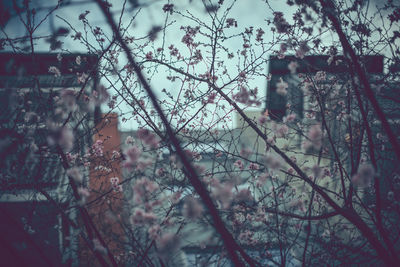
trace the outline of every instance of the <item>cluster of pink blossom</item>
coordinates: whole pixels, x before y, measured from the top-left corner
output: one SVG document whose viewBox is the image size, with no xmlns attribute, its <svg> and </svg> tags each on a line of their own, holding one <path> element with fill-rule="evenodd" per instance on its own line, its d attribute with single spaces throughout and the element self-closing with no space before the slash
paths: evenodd
<svg viewBox="0 0 400 267">
<path fill-rule="evenodd" d="M 326 81 L 327 75 L 325 71 L 319 71 L 315 74 L 314 78 L 315 82 L 322 82 Z"/>
<path fill-rule="evenodd" d="M 76 111 L 78 107 L 77 105 L 75 91 L 71 89 L 63 89 L 60 94 L 60 103 L 63 107 L 63 108 L 69 112 Z"/>
<path fill-rule="evenodd" d="M 88 189 L 84 187 L 78 187 L 77 190 L 78 195 L 80 196 L 80 200 L 79 203 L 80 205 L 84 205 L 85 204 L 87 199 L 90 195 L 90 193 Z"/>
<path fill-rule="evenodd" d="M 258 42 L 262 42 L 263 40 L 263 35 L 266 33 L 262 30 L 264 29 L 259 28 L 255 31 L 257 31 L 256 37 L 256 41 Z"/>
<path fill-rule="evenodd" d="M 85 73 L 77 73 L 77 80 L 79 84 L 83 84 L 86 83 L 89 77 L 89 75 Z"/>
<path fill-rule="evenodd" d="M 289 129 L 287 125 L 285 124 L 279 124 L 281 125 L 276 125 L 273 127 L 274 133 L 277 138 L 285 138 L 289 132 Z"/>
<path fill-rule="evenodd" d="M 238 241 L 239 239 L 242 244 L 250 245 L 254 245 L 258 242 L 256 238 L 254 236 L 255 233 L 249 230 L 244 230 L 239 234 Z"/>
<path fill-rule="evenodd" d="M 227 18 L 226 21 L 226 27 L 229 28 L 233 26 L 236 27 L 238 26 L 237 21 L 233 18 Z"/>
<path fill-rule="evenodd" d="M 58 141 L 58 145 L 66 152 L 68 152 L 72 150 L 74 142 L 74 135 L 72 129 L 70 129 L 70 128 L 66 126 L 62 128 L 59 134 Z"/>
<path fill-rule="evenodd" d="M 295 74 L 297 72 L 297 68 L 299 67 L 298 63 L 294 61 L 291 61 L 288 66 L 289 71 L 290 69 L 291 74 Z"/>
<path fill-rule="evenodd" d="M 249 188 L 244 188 L 246 189 L 240 189 L 238 193 L 237 193 L 235 197 L 235 201 L 240 202 L 249 202 L 253 200 L 253 197 Z"/>
<path fill-rule="evenodd" d="M 285 123 L 289 123 L 293 122 L 296 118 L 296 114 L 294 113 L 292 113 L 288 115 L 283 118 L 283 122 Z"/>
<path fill-rule="evenodd" d="M 161 167 L 162 168 L 158 168 L 156 171 L 156 175 L 159 177 L 164 177 L 166 175 L 166 171 L 165 169 Z"/>
<path fill-rule="evenodd" d="M 267 167 L 273 170 L 276 170 L 281 167 L 281 161 L 278 157 L 271 154 L 266 154 L 264 160 L 265 158 L 265 163 Z"/>
<path fill-rule="evenodd" d="M 81 173 L 81 170 L 77 167 L 72 167 L 67 170 L 67 175 L 72 178 L 75 182 L 81 183 L 83 181 L 83 177 Z"/>
<path fill-rule="evenodd" d="M 136 180 L 134 185 L 133 188 L 134 195 L 134 199 L 136 203 L 145 203 L 148 198 L 149 194 L 151 194 L 158 189 L 158 185 L 154 182 L 150 180 L 146 177 L 142 177 L 141 179 Z"/>
<path fill-rule="evenodd" d="M 290 26 L 288 22 L 286 21 L 282 12 L 274 12 L 274 17 L 273 22 L 275 26 L 278 33 L 287 33 L 290 28 Z"/>
<path fill-rule="evenodd" d="M 249 169 L 252 170 L 258 170 L 260 166 L 256 163 L 253 163 L 253 162 L 249 164 Z"/>
<path fill-rule="evenodd" d="M 360 187 L 365 187 L 369 186 L 372 182 L 375 175 L 375 170 L 373 166 L 369 164 L 364 164 L 360 165 L 357 172 L 352 178 L 352 183 L 357 186 Z"/>
<path fill-rule="evenodd" d="M 103 151 L 104 149 L 104 145 L 102 140 L 97 140 L 92 146 L 91 150 L 93 155 L 97 157 L 102 157 L 104 153 Z"/>
<path fill-rule="evenodd" d="M 183 213 L 182 211 L 183 216 L 189 219 L 195 219 L 199 218 L 202 214 L 204 210 L 203 206 L 202 206 L 196 198 L 192 197 L 187 197 L 185 200 L 185 202 L 183 208 Z"/>
<path fill-rule="evenodd" d="M 320 124 L 316 124 L 310 127 L 307 137 L 309 139 L 307 140 L 303 143 L 303 148 L 306 150 L 313 148 L 313 149 L 318 150 L 322 147 L 323 133 Z"/>
<path fill-rule="evenodd" d="M 59 77 L 61 76 L 61 72 L 60 71 L 57 67 L 53 66 L 50 66 L 49 68 L 49 72 L 54 74 L 55 77 Z"/>
<path fill-rule="evenodd" d="M 296 50 L 296 54 L 295 54 L 297 58 L 303 59 L 304 57 L 310 50 L 309 45 L 308 47 L 307 42 L 303 41 L 304 42 L 300 42 L 298 49 Z"/>
<path fill-rule="evenodd" d="M 91 102 L 93 102 L 95 106 L 99 106 L 104 103 L 108 101 L 110 98 L 110 96 L 106 88 L 102 85 L 99 85 L 96 90 L 93 90 L 91 98 Z"/>
<path fill-rule="evenodd" d="M 159 140 L 155 134 L 151 133 L 148 129 L 142 128 L 140 129 L 139 129 L 137 133 L 137 137 L 146 145 L 151 146 L 149 147 L 154 148 L 158 147 L 159 143 Z"/>
<path fill-rule="evenodd" d="M 281 79 L 280 77 L 280 83 L 279 81 L 276 85 L 276 93 L 283 96 L 287 95 L 287 89 L 289 86 L 287 82 L 283 81 L 282 77 Z"/>
<path fill-rule="evenodd" d="M 113 190 L 116 192 L 122 192 L 122 186 L 123 185 L 119 184 L 119 178 L 117 177 L 113 177 L 111 178 L 110 179 L 111 185 Z"/>
<path fill-rule="evenodd" d="M 157 219 L 157 216 L 152 212 L 147 212 L 144 210 L 140 208 L 136 208 L 134 211 L 134 212 L 131 217 L 131 222 L 135 225 L 153 224 Z"/>
<path fill-rule="evenodd" d="M 138 146 L 134 145 L 125 150 L 124 154 L 126 157 L 125 161 L 123 163 L 123 167 L 130 169 L 131 169 L 136 165 L 139 158 L 142 153 L 142 151 Z"/>
<path fill-rule="evenodd" d="M 201 154 L 195 151 L 192 151 L 187 149 L 185 150 L 184 151 L 186 155 L 190 160 L 199 161 L 203 158 L 202 157 Z"/>
<path fill-rule="evenodd" d="M 160 237 L 161 229 L 160 225 L 158 224 L 153 224 L 153 225 L 149 227 L 148 231 L 149 237 L 153 240 L 155 240 L 159 238 Z"/>
<path fill-rule="evenodd" d="M 256 186 L 260 187 L 264 185 L 265 185 L 266 182 L 269 176 L 269 173 L 267 172 L 266 172 L 262 173 L 263 174 L 257 176 L 257 179 Z"/>
<path fill-rule="evenodd" d="M 244 168 L 244 165 L 242 161 L 239 159 L 238 160 L 237 159 L 233 165 L 241 170 L 245 169 Z"/>
<path fill-rule="evenodd" d="M 222 206 L 222 208 L 227 209 L 230 205 L 232 201 L 233 195 L 232 191 L 233 187 L 233 184 L 229 182 L 221 183 L 216 179 L 215 178 L 212 182 L 212 194 L 211 192 L 212 197 L 220 202 Z"/>
<path fill-rule="evenodd" d="M 181 42 L 185 44 L 189 47 L 196 47 L 197 45 L 194 41 L 193 37 L 194 38 L 198 32 L 200 28 L 201 27 L 192 27 L 188 26 L 186 27 L 182 27 L 180 28 L 186 32 L 186 33 L 183 37 L 181 41 Z"/>
<path fill-rule="evenodd" d="M 238 93 L 233 95 L 233 99 L 238 102 L 249 106 L 254 105 L 258 106 L 262 103 L 258 100 L 257 99 L 257 88 L 254 89 L 249 91 L 245 86 L 240 86 L 240 89 Z"/>
<path fill-rule="evenodd" d="M 173 9 L 174 5 L 172 4 L 165 4 L 162 9 L 164 12 L 172 14 L 173 13 Z"/>
</svg>

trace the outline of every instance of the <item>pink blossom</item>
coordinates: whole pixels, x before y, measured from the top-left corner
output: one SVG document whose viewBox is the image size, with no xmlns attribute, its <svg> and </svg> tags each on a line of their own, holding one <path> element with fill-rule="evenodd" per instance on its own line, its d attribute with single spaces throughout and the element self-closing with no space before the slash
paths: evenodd
<svg viewBox="0 0 400 267">
<path fill-rule="evenodd" d="M 126 159 L 123 163 L 123 166 L 127 168 L 132 168 L 137 162 L 142 152 L 140 148 L 136 146 L 131 146 L 131 147 L 127 149 L 124 153 L 126 157 Z"/>
<path fill-rule="evenodd" d="M 222 151 L 217 150 L 215 151 L 216 155 L 217 158 L 222 156 L 223 155 Z"/>
<path fill-rule="evenodd" d="M 280 138 L 284 137 L 288 134 L 289 130 L 289 129 L 287 125 L 283 124 L 283 125 L 278 126 L 275 131 L 275 133 L 276 137 Z"/>
<path fill-rule="evenodd" d="M 119 182 L 119 178 L 117 177 L 114 177 L 110 178 L 110 181 L 112 185 L 117 185 Z"/>
<path fill-rule="evenodd" d="M 150 51 L 145 55 L 147 60 L 152 60 L 153 59 L 153 55 L 151 51 Z"/>
<path fill-rule="evenodd" d="M 150 212 L 145 212 L 143 209 L 137 208 L 134 210 L 134 214 L 131 217 L 131 219 L 132 223 L 136 225 L 149 224 L 153 223 L 157 218 L 157 217 L 154 213 Z"/>
<path fill-rule="evenodd" d="M 167 13 L 168 11 L 171 15 L 173 13 L 173 9 L 174 5 L 172 4 L 165 4 L 162 9 L 163 9 L 163 11 Z"/>
<path fill-rule="evenodd" d="M 311 126 L 308 133 L 308 140 L 304 143 L 304 147 L 307 149 L 312 147 L 313 148 L 317 150 L 318 150 L 321 148 L 322 144 L 322 131 L 321 126 L 320 124 L 316 124 L 312 126 Z"/>
<path fill-rule="evenodd" d="M 125 140 L 125 144 L 129 145 L 133 145 L 135 143 L 133 137 L 132 136 L 128 136 Z"/>
<path fill-rule="evenodd" d="M 92 92 L 92 99 L 94 103 L 96 106 L 100 106 L 101 104 L 105 103 L 109 100 L 110 96 L 106 88 L 102 85 L 100 85 L 97 89 Z"/>
<path fill-rule="evenodd" d="M 248 148 L 242 148 L 240 152 L 240 155 L 245 158 L 247 158 L 254 153 Z"/>
<path fill-rule="evenodd" d="M 281 167 L 281 162 L 277 156 L 274 156 L 270 154 L 269 154 L 265 156 L 265 162 L 268 167 L 275 170 Z"/>
<path fill-rule="evenodd" d="M 90 195 L 90 193 L 88 189 L 83 187 L 78 187 L 77 190 L 77 192 L 81 199 L 80 200 L 78 204 L 81 205 L 83 205 L 86 201 L 86 200 Z"/>
<path fill-rule="evenodd" d="M 289 86 L 287 82 L 284 82 L 282 78 L 280 78 L 280 82 L 278 83 L 277 84 L 276 93 L 280 95 L 285 96 L 287 94 L 287 90 L 288 86 Z"/>
<path fill-rule="evenodd" d="M 258 118 L 258 122 L 261 124 L 265 124 L 267 121 L 268 117 L 263 114 Z"/>
<path fill-rule="evenodd" d="M 207 101 L 207 103 L 214 103 L 215 99 L 217 95 L 215 92 L 213 92 L 209 94 Z"/>
<path fill-rule="evenodd" d="M 160 233 L 161 229 L 160 225 L 158 224 L 156 224 L 149 227 L 148 232 L 150 238 L 154 240 L 158 238 L 159 238 Z"/>
<path fill-rule="evenodd" d="M 78 18 L 80 20 L 85 20 L 87 15 L 91 12 L 89 11 L 85 11 L 85 13 L 81 13 Z"/>
<path fill-rule="evenodd" d="M 227 18 L 226 20 L 226 24 L 227 28 L 234 26 L 236 27 L 238 26 L 237 21 L 233 18 Z"/>
<path fill-rule="evenodd" d="M 231 203 L 233 195 L 232 191 L 233 185 L 230 183 L 223 183 L 221 184 L 217 179 L 212 189 L 212 195 L 213 197 L 221 202 L 223 208 L 225 208 L 225 209 L 229 207 Z"/>
<path fill-rule="evenodd" d="M 356 174 L 352 177 L 352 181 L 354 185 L 361 187 L 366 187 L 370 185 L 375 175 L 375 170 L 373 166 L 369 164 L 362 164 L 364 165 L 360 165 Z"/>
<path fill-rule="evenodd" d="M 159 141 L 156 136 L 147 129 L 143 128 L 142 128 L 138 130 L 137 135 L 140 140 L 145 144 L 150 146 L 150 147 L 154 148 L 158 147 L 159 143 Z"/>
<path fill-rule="evenodd" d="M 250 95 L 248 91 L 245 87 L 242 86 L 240 89 L 239 93 L 233 95 L 233 99 L 240 103 L 245 104 L 247 104 L 249 101 Z"/>
<path fill-rule="evenodd" d="M 120 159 L 120 155 L 121 156 L 119 152 L 115 150 L 113 150 L 112 155 L 111 159 L 112 158 L 114 160 L 118 159 L 119 157 Z"/>
<path fill-rule="evenodd" d="M 326 72 L 324 71 L 319 71 L 315 74 L 314 79 L 317 82 L 321 82 L 326 80 Z"/>
<path fill-rule="evenodd" d="M 313 173 L 314 177 L 315 178 L 321 177 L 319 176 L 322 174 L 322 170 L 318 165 L 314 165 L 311 169 Z"/>
<path fill-rule="evenodd" d="M 148 159 L 142 159 L 138 161 L 137 160 L 136 166 L 136 170 L 141 171 L 143 171 L 148 167 L 153 164 L 153 160 L 150 158 L 146 158 Z"/>
<path fill-rule="evenodd" d="M 259 28 L 255 31 L 257 32 L 256 39 L 257 42 L 262 42 L 263 40 L 263 36 L 265 32 L 264 33 L 263 29 Z"/>
<path fill-rule="evenodd" d="M 298 64 L 297 62 L 293 61 L 291 61 L 288 66 L 289 71 L 290 69 L 291 74 L 295 74 L 297 72 Z"/>
<path fill-rule="evenodd" d="M 294 113 L 292 113 L 288 115 L 283 118 L 283 122 L 288 123 L 293 122 L 295 120 L 296 116 L 296 114 Z"/>
<path fill-rule="evenodd" d="M 198 200 L 192 197 L 187 197 L 185 200 L 185 202 L 183 208 L 183 216 L 189 219 L 194 219 L 199 218 L 202 214 L 204 209 L 202 205 L 200 204 Z"/>
<path fill-rule="evenodd" d="M 163 168 L 158 168 L 156 171 L 156 175 L 160 177 L 164 177 L 166 173 L 165 169 Z"/>
<path fill-rule="evenodd" d="M 76 100 L 75 91 L 71 89 L 63 89 L 60 94 L 60 97 L 61 103 L 67 110 L 68 111 L 75 111 L 77 108 Z"/>
<path fill-rule="evenodd" d="M 241 189 L 236 195 L 235 200 L 239 202 L 243 202 L 252 201 L 253 199 L 252 194 L 251 196 L 251 191 L 248 189 Z"/>
<path fill-rule="evenodd" d="M 295 54 L 297 58 L 303 59 L 307 52 L 309 52 L 310 48 L 308 47 L 307 42 L 301 42 L 298 49 L 296 50 L 296 54 Z"/>
<path fill-rule="evenodd" d="M 290 25 L 289 24 L 285 19 L 282 12 L 274 12 L 274 17 L 273 22 L 276 28 L 278 33 L 285 33 L 290 29 Z"/>
<path fill-rule="evenodd" d="M 61 131 L 59 136 L 58 143 L 63 149 L 63 150 L 67 152 L 71 151 L 73 147 L 74 137 L 73 132 L 70 128 L 66 127 L 63 127 Z"/>
<path fill-rule="evenodd" d="M 104 147 L 103 142 L 102 140 L 97 140 L 92 146 L 92 152 L 95 156 L 100 157 L 104 156 L 103 155 L 103 151 Z"/>
<path fill-rule="evenodd" d="M 79 84 L 81 84 L 85 83 L 89 76 L 85 73 L 80 73 L 82 74 L 77 74 L 77 80 Z"/>
<path fill-rule="evenodd" d="M 270 175 L 266 172 L 264 172 L 264 173 L 258 176 L 257 177 L 257 184 L 255 185 L 260 186 L 264 185 L 267 180 L 269 176 Z"/>
<path fill-rule="evenodd" d="M 77 167 L 73 167 L 67 170 L 67 175 L 76 181 L 76 182 L 81 183 L 83 179 L 82 175 L 79 168 Z"/>
<path fill-rule="evenodd" d="M 243 170 L 244 166 L 242 161 L 241 160 L 237 160 L 234 164 L 234 166 L 242 170 Z"/>
<path fill-rule="evenodd" d="M 143 177 L 140 179 L 136 180 L 136 181 L 133 187 L 134 197 L 135 201 L 138 203 L 143 203 L 143 200 L 145 200 L 146 196 L 152 193 L 158 189 L 158 185 L 152 181 L 150 181 L 147 177 Z"/>
<path fill-rule="evenodd" d="M 57 67 L 53 66 L 50 66 L 48 71 L 51 73 L 53 73 L 55 77 L 59 77 L 61 76 L 61 72 L 60 71 Z"/>
<path fill-rule="evenodd" d="M 249 169 L 252 170 L 258 170 L 259 169 L 259 165 L 256 163 L 250 163 L 249 165 Z"/>
<path fill-rule="evenodd" d="M 182 195 L 182 192 L 181 191 L 177 191 L 179 192 L 175 192 L 171 197 L 171 201 L 175 204 L 178 203 Z"/>
</svg>

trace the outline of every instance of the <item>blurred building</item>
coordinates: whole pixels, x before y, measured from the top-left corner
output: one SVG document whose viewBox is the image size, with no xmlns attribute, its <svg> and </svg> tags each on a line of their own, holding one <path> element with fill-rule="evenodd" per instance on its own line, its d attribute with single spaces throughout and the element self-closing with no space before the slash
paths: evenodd
<svg viewBox="0 0 400 267">
<path fill-rule="evenodd" d="M 64 116 L 66 111 L 58 115 L 54 100 L 64 91 L 78 93 L 83 87 L 86 93 L 96 89 L 98 83 L 97 70 L 97 56 L 86 54 L 56 54 L 38 53 L 32 54 L 10 53 L 0 53 L 0 212 L 2 219 L 0 223 L 1 249 L 2 262 L 8 266 L 78 266 L 78 229 L 74 228 L 71 222 L 77 223 L 76 209 L 67 210 L 66 208 L 73 204 L 66 174 L 57 151 L 50 145 L 50 123 L 55 116 Z M 74 130 L 75 142 L 64 144 L 70 146 L 71 153 L 82 156 L 92 142 L 91 135 L 86 132 L 94 126 L 95 111 L 89 109 L 86 114 L 79 114 L 72 111 L 69 124 L 76 125 Z M 80 80 L 79 76 L 84 73 L 88 79 Z"/>
</svg>

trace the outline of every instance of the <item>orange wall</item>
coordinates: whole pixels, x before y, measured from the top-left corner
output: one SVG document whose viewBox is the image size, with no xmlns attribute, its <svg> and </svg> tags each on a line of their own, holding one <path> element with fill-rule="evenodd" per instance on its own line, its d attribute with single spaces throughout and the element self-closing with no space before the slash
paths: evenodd
<svg viewBox="0 0 400 267">
<path fill-rule="evenodd" d="M 115 192 L 112 188 L 110 180 L 111 177 L 118 177 L 120 182 L 122 182 L 122 174 L 120 166 L 121 161 L 120 156 L 113 160 L 113 151 L 120 151 L 120 137 L 118 129 L 118 119 L 117 114 L 108 114 L 107 116 L 103 114 L 102 119 L 96 127 L 97 131 L 93 137 L 93 145 L 98 140 L 103 141 L 104 148 L 102 157 L 93 157 L 91 161 L 88 186 L 90 191 L 90 197 L 88 198 L 86 207 L 96 227 L 107 244 L 114 257 L 118 259 L 124 252 L 123 242 L 125 241 L 125 237 L 121 223 L 122 214 L 123 192 Z M 101 266 L 95 258 L 93 254 L 81 240 L 80 261 L 80 266 Z M 103 166 L 111 170 L 111 172 L 104 170 L 96 169 L 96 166 Z M 103 258 L 107 258 L 106 254 Z"/>
</svg>

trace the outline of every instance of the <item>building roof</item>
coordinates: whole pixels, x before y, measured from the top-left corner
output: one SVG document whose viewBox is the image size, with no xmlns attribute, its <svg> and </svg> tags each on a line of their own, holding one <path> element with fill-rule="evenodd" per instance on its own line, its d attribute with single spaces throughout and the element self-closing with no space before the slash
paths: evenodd
<svg viewBox="0 0 400 267">
<path fill-rule="evenodd" d="M 290 74 L 290 71 L 288 67 L 289 63 L 293 61 L 298 63 L 297 73 L 311 73 L 319 71 L 325 71 L 328 73 L 339 73 L 348 71 L 348 66 L 345 64 L 346 60 L 344 56 L 335 56 L 334 59 L 336 60 L 335 64 L 328 64 L 328 60 L 330 56 L 326 55 L 312 55 L 308 56 L 305 56 L 302 60 L 294 56 L 285 56 L 285 58 L 281 59 L 276 56 L 271 56 L 269 60 L 269 70 L 270 74 L 275 75 L 281 75 Z M 378 74 L 383 72 L 383 61 L 384 57 L 381 55 L 371 55 L 369 56 L 365 56 L 360 59 L 365 67 L 367 72 L 371 74 Z"/>
<path fill-rule="evenodd" d="M 36 53 L 32 56 L 31 54 L 0 53 L 0 87 L 19 88 L 25 88 L 35 85 L 36 78 L 41 87 L 72 87 L 79 86 L 76 74 L 84 72 L 90 75 L 96 75 L 98 59 L 97 55 L 93 54 L 61 54 L 61 60 L 57 60 L 57 54 L 53 53 Z M 60 72 L 60 76 L 57 77 L 48 71 L 51 66 L 57 67 Z M 81 64 L 77 65 L 76 60 L 77 56 L 81 56 Z"/>
</svg>

